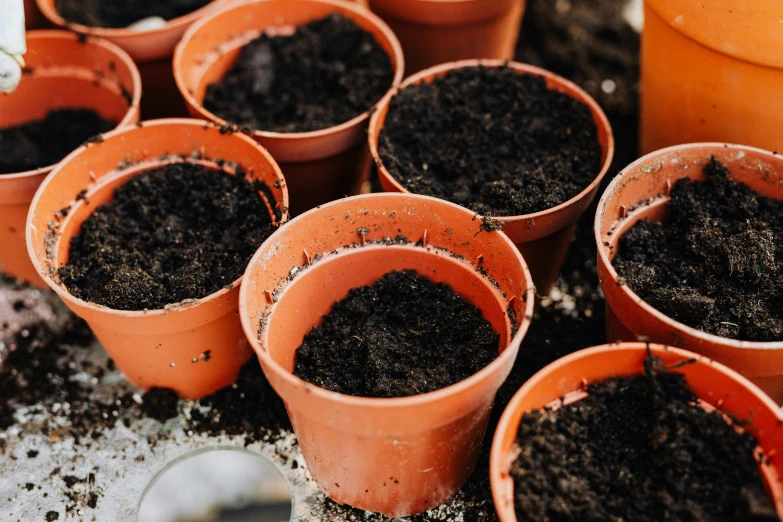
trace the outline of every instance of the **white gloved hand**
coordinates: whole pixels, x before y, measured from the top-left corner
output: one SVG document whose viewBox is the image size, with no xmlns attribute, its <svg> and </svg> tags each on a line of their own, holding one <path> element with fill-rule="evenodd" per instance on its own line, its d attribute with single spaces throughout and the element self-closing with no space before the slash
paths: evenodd
<svg viewBox="0 0 783 522">
<path fill-rule="evenodd" d="M 0 0 L 0 92 L 8 93 L 14 91 L 20 82 L 24 63 L 22 56 L 26 51 L 24 7 L 24 0 Z"/>
</svg>

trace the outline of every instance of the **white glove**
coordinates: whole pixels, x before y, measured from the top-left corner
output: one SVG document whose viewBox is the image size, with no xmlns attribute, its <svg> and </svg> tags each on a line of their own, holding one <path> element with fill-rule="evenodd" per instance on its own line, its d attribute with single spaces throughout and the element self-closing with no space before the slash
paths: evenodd
<svg viewBox="0 0 783 522">
<path fill-rule="evenodd" d="M 20 82 L 24 63 L 22 56 L 26 51 L 24 7 L 24 0 L 0 0 L 0 92 L 6 93 L 13 92 Z"/>
</svg>

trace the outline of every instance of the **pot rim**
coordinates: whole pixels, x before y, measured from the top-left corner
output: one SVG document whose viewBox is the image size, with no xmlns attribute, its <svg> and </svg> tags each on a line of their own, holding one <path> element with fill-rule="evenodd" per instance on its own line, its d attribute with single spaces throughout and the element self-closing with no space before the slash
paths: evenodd
<svg viewBox="0 0 783 522">
<path fill-rule="evenodd" d="M 84 300 L 75 296 L 62 284 L 54 281 L 48 271 L 41 266 L 34 245 L 28 239 L 27 250 L 37 272 L 51 289 L 55 291 L 63 301 L 74 304 L 83 309 L 123 317 L 149 317 L 162 316 L 190 310 L 211 301 L 215 301 L 229 293 L 242 283 L 244 272 L 230 284 L 204 297 L 183 303 L 170 303 L 168 308 L 162 308 L 151 310 L 118 310 Z M 82 145 L 59 162 L 39 187 L 31 204 L 26 226 L 28 236 L 33 224 L 33 215 L 43 192 L 51 180 L 64 165 L 75 159 L 91 145 Z M 143 122 L 142 127 L 168 127 L 173 125 L 199 127 L 215 127 L 213 123 L 197 119 L 181 118 L 163 118 Z M 285 185 L 281 169 L 268 151 L 251 138 L 241 133 L 231 134 L 258 149 L 273 168 L 277 179 Z M 115 129 L 101 135 L 106 139 L 137 130 L 136 126 Z M 170 163 L 159 159 L 144 163 L 152 169 Z M 279 207 L 288 209 L 288 195 L 286 189 Z M 288 214 L 283 212 L 278 228 L 287 222 Z"/>
<path fill-rule="evenodd" d="M 125 114 L 116 127 L 108 132 L 113 132 L 127 126 L 134 120 L 139 108 L 142 92 L 141 77 L 137 65 L 123 49 L 109 41 L 102 39 L 88 37 L 82 45 L 92 45 L 103 48 L 109 51 L 129 69 L 132 79 L 132 92 L 131 101 Z M 27 31 L 27 42 L 31 40 L 56 39 L 63 40 L 78 40 L 79 36 L 74 33 L 57 29 Z M 2 180 L 13 180 L 49 174 L 64 158 L 59 162 L 31 170 L 1 175 Z M 44 70 L 55 67 L 59 67 L 55 64 L 39 67 Z M 72 67 L 66 66 L 61 69 L 71 69 Z"/>
<path fill-rule="evenodd" d="M 606 154 L 600 170 L 588 186 L 571 198 L 559 205 L 528 214 L 509 216 L 492 216 L 492 218 L 504 224 L 516 221 L 541 219 L 573 205 L 591 193 L 600 183 L 608 171 L 613 159 L 615 147 L 613 131 L 604 111 L 588 93 L 571 81 L 548 70 L 535 66 L 514 61 L 481 59 L 467 59 L 433 66 L 410 76 L 398 87 L 391 90 L 377 105 L 371 117 L 368 134 L 370 152 L 375 166 L 393 185 L 400 192 L 411 194 L 399 181 L 390 174 L 384 166 L 378 151 L 379 138 L 383 125 L 380 121 L 381 109 L 387 109 L 393 97 L 410 85 L 421 83 L 429 76 L 440 76 L 454 70 L 472 67 L 508 67 L 524 74 L 539 76 L 579 94 L 581 99 L 569 94 L 572 98 L 585 104 L 606 132 Z"/>
<path fill-rule="evenodd" d="M 595 355 L 616 350 L 650 351 L 653 355 L 668 352 L 686 359 L 694 359 L 697 364 L 705 364 L 722 374 L 724 379 L 734 381 L 754 395 L 768 409 L 778 417 L 779 422 L 783 422 L 783 415 L 778 405 L 759 388 L 738 372 L 712 359 L 687 350 L 666 345 L 640 342 L 606 344 L 582 349 L 556 360 L 540 370 L 523 385 L 514 395 L 504 410 L 493 437 L 490 456 L 490 480 L 493 503 L 500 519 L 505 522 L 516 522 L 516 517 L 504 519 L 499 508 L 508 499 L 501 493 L 499 481 L 505 480 L 501 475 L 507 467 L 507 456 L 502 448 L 504 435 L 513 430 L 518 430 L 518 424 L 512 427 L 512 417 L 521 409 L 518 405 L 529 393 L 547 380 L 553 371 L 590 358 Z M 779 512 L 781 499 L 773 495 L 772 501 Z M 766 482 L 766 473 L 760 473 L 763 482 Z M 608 379 L 599 379 L 588 383 L 602 382 Z M 619 373 L 617 377 L 634 374 Z M 527 408 L 523 413 L 533 410 Z"/>
<path fill-rule="evenodd" d="M 82 34 L 106 38 L 144 36 L 156 34 L 182 28 L 193 22 L 207 12 L 216 8 L 223 0 L 213 0 L 196 10 L 181 16 L 166 21 L 163 26 L 152 29 L 136 30 L 125 27 L 117 28 L 111 28 L 95 27 L 67 21 L 60 14 L 53 2 L 50 4 L 44 0 L 35 0 L 39 10 L 52 23 L 60 27 Z"/>
<path fill-rule="evenodd" d="M 611 284 L 619 286 L 619 291 L 641 308 L 644 313 L 699 340 L 710 344 L 739 349 L 772 350 L 783 349 L 783 341 L 774 341 L 766 342 L 741 340 L 718 336 L 686 325 L 671 318 L 654 308 L 634 292 L 626 285 L 618 285 L 619 275 L 612 264 L 601 231 L 601 226 L 606 219 L 606 209 L 610 195 L 623 186 L 627 178 L 651 162 L 657 162 L 660 157 L 678 151 L 703 148 L 722 150 L 748 151 L 767 156 L 772 160 L 781 164 L 781 170 L 783 174 L 783 156 L 766 150 L 750 146 L 717 142 L 702 142 L 670 146 L 650 153 L 639 158 L 626 167 L 612 180 L 599 200 L 594 223 L 594 235 L 597 246 L 599 270 L 603 263 Z"/>
<path fill-rule="evenodd" d="M 186 85 L 182 73 L 181 61 L 187 43 L 192 40 L 198 31 L 215 18 L 228 12 L 241 10 L 252 4 L 261 4 L 277 0 L 246 0 L 235 3 L 202 18 L 191 25 L 186 31 L 174 50 L 173 59 L 174 80 L 180 93 L 189 105 L 197 109 L 200 117 L 228 127 L 233 124 L 209 111 L 195 98 Z M 405 64 L 402 48 L 397 37 L 383 20 L 368 9 L 344 0 L 299 0 L 314 3 L 326 4 L 339 9 L 352 12 L 359 17 L 365 18 L 381 31 L 391 44 L 393 51 L 389 58 L 396 61 L 394 76 L 388 90 L 393 90 L 403 80 Z M 383 101 L 383 96 L 364 112 L 347 121 L 334 126 L 312 131 L 287 133 L 258 130 L 254 130 L 247 135 L 255 137 L 289 141 L 313 139 L 336 134 L 364 123 Z M 270 26 L 259 28 L 261 35 Z"/>
<path fill-rule="evenodd" d="M 382 409 L 405 409 L 443 400 L 450 396 L 466 392 L 483 381 L 505 363 L 506 359 L 516 355 L 518 350 L 513 349 L 515 344 L 518 348 L 530 325 L 535 299 L 534 289 L 527 264 L 519 251 L 505 234 L 499 233 L 497 239 L 507 243 L 522 266 L 528 286 L 520 297 L 525 299 L 524 314 L 518 314 L 519 324 L 502 352 L 483 368 L 469 377 L 449 386 L 430 392 L 411 396 L 390 398 L 377 398 L 356 396 L 330 391 L 303 380 L 281 366 L 261 344 L 258 333 L 259 329 L 258 324 L 251 321 L 250 313 L 246 305 L 248 293 L 252 291 L 249 285 L 242 284 L 240 290 L 240 316 L 243 328 L 252 348 L 267 369 L 273 372 L 289 386 L 304 388 L 321 400 L 335 402 L 348 407 Z M 429 196 L 401 193 L 378 193 L 361 195 L 334 201 L 308 211 L 289 221 L 306 220 L 310 215 L 344 203 L 348 200 L 365 200 L 369 209 L 373 207 L 373 200 L 385 198 L 416 199 L 425 200 L 454 207 L 472 216 L 472 212 L 456 204 Z M 260 247 L 248 264 L 246 275 L 252 270 L 263 253 Z M 286 233 L 279 229 L 266 240 L 273 241 L 278 233 Z M 476 271 L 476 277 L 483 277 Z M 294 281 L 283 284 L 286 286 Z"/>
</svg>

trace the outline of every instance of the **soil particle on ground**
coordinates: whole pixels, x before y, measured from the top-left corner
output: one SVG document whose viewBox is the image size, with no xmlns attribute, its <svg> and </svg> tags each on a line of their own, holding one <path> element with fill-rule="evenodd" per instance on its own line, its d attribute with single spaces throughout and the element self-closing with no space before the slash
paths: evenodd
<svg viewBox="0 0 783 522">
<path fill-rule="evenodd" d="M 63 0 L 55 0 L 55 7 L 62 18 L 68 22 L 75 23 L 91 27 L 114 28 L 124 28 L 148 17 L 158 17 L 168 20 L 188 14 L 208 4 L 212 0 Z"/>
<path fill-rule="evenodd" d="M 390 272 L 371 285 L 353 289 L 326 314 L 321 325 L 312 329 L 296 352 L 294 375 L 323 388 L 349 395 L 382 398 L 403 397 L 435 391 L 463 380 L 478 372 L 498 356 L 500 338 L 478 308 L 458 295 L 447 284 L 435 282 L 410 270 Z"/>
<path fill-rule="evenodd" d="M 51 522 L 59 520 L 59 512 L 51 510 L 47 512 L 44 518 L 45 522 Z"/>
<path fill-rule="evenodd" d="M 687 325 L 719 336 L 750 341 L 783 341 L 783 201 L 767 198 L 755 192 L 746 185 L 731 179 L 729 170 L 713 158 L 704 167 L 705 181 L 678 180 L 671 189 L 671 200 L 666 204 L 670 214 L 665 224 L 642 220 L 621 237 L 618 252 L 613 264 L 621 278 L 644 300 L 666 315 Z"/>
<path fill-rule="evenodd" d="M 91 110 L 81 109 L 62 109 L 51 111 L 42 119 L 11 127 L 0 128 L 0 175 L 28 171 L 56 164 L 71 152 L 96 135 L 116 128 L 117 123 L 103 119 L 99 114 Z"/>
<path fill-rule="evenodd" d="M 198 401 L 198 407 L 191 409 L 189 427 L 195 432 L 212 436 L 225 435 L 244 435 L 245 445 L 249 445 L 257 441 L 272 441 L 281 435 L 281 430 L 291 431 L 292 429 L 284 403 L 272 388 L 262 371 L 259 362 L 254 358 L 243 366 L 236 383 Z"/>
<path fill-rule="evenodd" d="M 524 415 L 519 430 L 517 442 L 522 451 L 511 469 L 515 484 L 515 506 L 519 520 L 555 521 L 630 520 L 639 522 L 669 520 L 735 521 L 775 519 L 775 508 L 766 495 L 754 452 L 758 443 L 748 432 L 741 433 L 719 412 L 709 413 L 698 405 L 682 374 L 666 370 L 657 359 L 650 357 L 645 361 L 645 375 L 612 379 L 587 387 L 587 398 L 555 410 L 538 410 Z"/>
<path fill-rule="evenodd" d="M 259 130 L 279 132 L 303 132 L 323 129 L 346 122 L 366 112 L 379 101 L 392 86 L 394 71 L 390 59 L 372 35 L 347 18 L 337 14 L 332 14 L 325 18 L 297 27 L 295 32 L 288 36 L 270 36 L 265 33 L 242 48 L 237 62 L 221 81 L 208 86 L 204 101 L 205 109 L 233 123 Z"/>
<path fill-rule="evenodd" d="M 179 397 L 175 391 L 165 388 L 152 388 L 143 394 L 141 407 L 144 414 L 149 417 L 162 422 L 178 416 L 179 412 L 178 406 L 179 402 Z"/>
<path fill-rule="evenodd" d="M 213 171 L 195 163 L 174 163 L 136 176 L 116 190 L 113 201 L 99 207 L 82 225 L 80 232 L 71 240 L 69 261 L 60 271 L 61 279 L 73 296 L 118 310 L 158 309 L 189 299 L 203 298 L 233 283 L 243 272 L 249 259 L 258 247 L 274 230 L 267 208 L 259 194 L 263 184 L 246 179 L 241 169 L 235 175 Z"/>
<path fill-rule="evenodd" d="M 524 215 L 556 206 L 577 195 L 588 186 L 601 170 L 601 149 L 597 136 L 597 130 L 589 108 L 566 94 L 548 89 L 544 78 L 518 73 L 507 67 L 478 67 L 454 70 L 432 82 L 408 86 L 393 97 L 379 140 L 379 152 L 383 165 L 395 179 L 412 192 L 438 197 L 467 207 L 483 215 L 500 216 Z"/>
</svg>

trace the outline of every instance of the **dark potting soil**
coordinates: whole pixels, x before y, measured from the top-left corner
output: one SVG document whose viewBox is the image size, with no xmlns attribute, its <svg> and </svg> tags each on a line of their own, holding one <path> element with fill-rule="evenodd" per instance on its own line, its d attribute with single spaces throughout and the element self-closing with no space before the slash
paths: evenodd
<svg viewBox="0 0 783 522">
<path fill-rule="evenodd" d="M 208 86 L 204 101 L 205 108 L 232 123 L 258 130 L 281 132 L 301 132 L 319 130 L 346 122 L 367 111 L 382 98 L 393 84 L 394 72 L 390 59 L 371 34 L 341 15 L 334 14 L 301 26 L 290 36 L 270 36 L 266 33 L 243 47 L 237 62 L 221 81 Z"/>
<path fill-rule="evenodd" d="M 586 188 L 601 170 L 601 150 L 594 121 L 588 107 L 565 94 L 548 89 L 543 78 L 520 74 L 507 67 L 471 67 L 450 72 L 430 83 L 408 86 L 393 98 L 379 140 L 379 154 L 386 169 L 410 191 L 446 199 L 485 215 L 505 216 L 522 215 L 553 207 L 570 199 Z"/>
<path fill-rule="evenodd" d="M 55 0 L 55 7 L 59 13 L 67 22 L 76 23 L 91 27 L 114 28 L 123 28 L 149 17 L 160 17 L 166 20 L 170 20 L 190 13 L 208 4 L 211 0 Z"/>
<path fill-rule="evenodd" d="M 745 185 L 729 178 L 729 170 L 713 158 L 703 169 L 708 179 L 703 182 L 691 182 L 683 178 L 674 184 L 668 206 L 671 218 L 663 224 L 640 221 L 620 239 L 619 250 L 613 264 L 624 282 L 645 301 L 668 316 L 687 325 L 719 336 L 750 341 L 783 341 L 783 201 L 763 197 Z"/>
<path fill-rule="evenodd" d="M 767 498 L 754 453 L 758 441 L 747 432 L 741 434 L 718 412 L 708 413 L 695 403 L 695 398 L 681 374 L 665 370 L 658 359 L 650 357 L 645 363 L 645 375 L 613 379 L 588 387 L 588 398 L 554 410 L 540 410 L 523 415 L 517 439 L 521 452 L 511 470 L 515 485 L 514 493 L 517 515 L 520 520 L 553 521 L 588 521 L 625 520 L 638 522 L 670 520 L 728 521 L 777 520 L 772 502 Z"/>
<path fill-rule="evenodd" d="M 175 391 L 165 388 L 152 388 L 143 394 L 141 407 L 143 414 L 160 422 L 164 422 L 179 415 L 179 411 L 178 407 L 179 401 L 179 397 Z"/>
<path fill-rule="evenodd" d="M 312 329 L 296 352 L 295 375 L 320 387 L 350 395 L 385 398 L 408 396 L 434 391 L 464 380 L 482 369 L 498 356 L 499 336 L 475 306 L 456 294 L 448 285 L 434 282 L 409 270 L 390 272 L 371 285 L 353 289 L 324 316 L 323 324 Z"/>
<path fill-rule="evenodd" d="M 267 208 L 258 193 L 265 188 L 261 183 L 249 181 L 241 170 L 235 175 L 213 171 L 196 164 L 184 162 L 171 164 L 134 177 L 116 190 L 113 201 L 100 207 L 84 222 L 80 231 L 71 241 L 69 263 L 59 270 L 62 281 L 76 297 L 119 310 L 157 309 L 189 299 L 203 298 L 233 283 L 242 273 L 255 250 L 274 230 Z"/>
<path fill-rule="evenodd" d="M 28 171 L 55 164 L 90 138 L 98 134 L 114 129 L 118 123 L 103 119 L 99 114 L 91 110 L 81 109 L 64 109 L 50 111 L 44 119 L 12 127 L 0 128 L 0 175 Z"/>
</svg>

